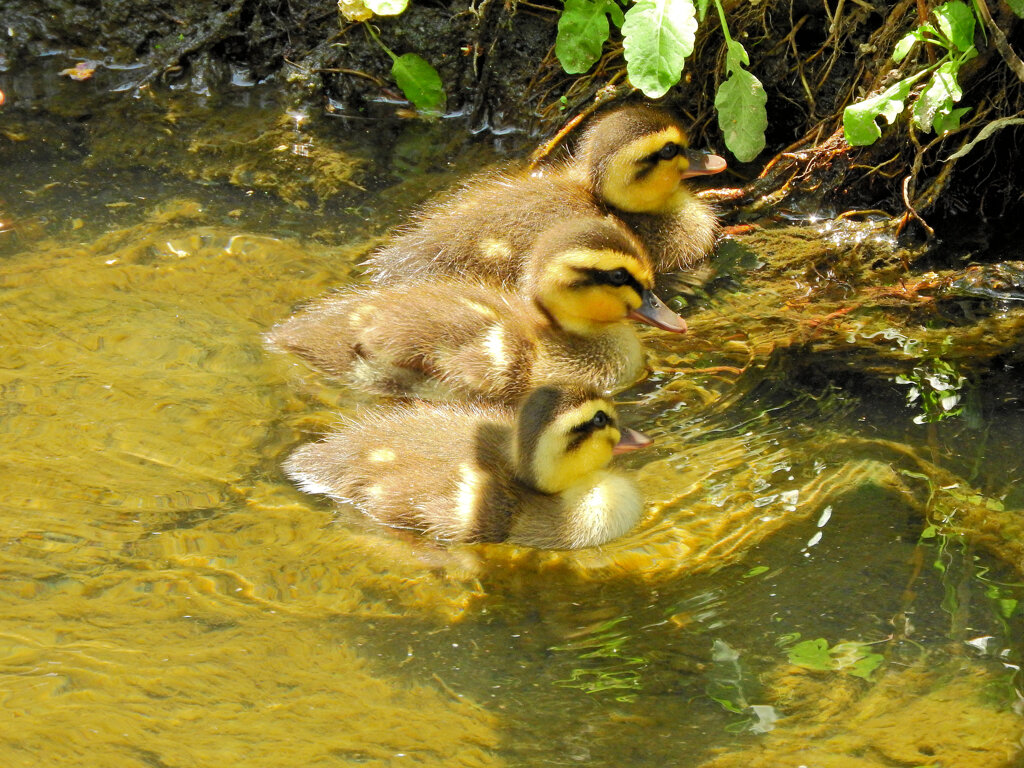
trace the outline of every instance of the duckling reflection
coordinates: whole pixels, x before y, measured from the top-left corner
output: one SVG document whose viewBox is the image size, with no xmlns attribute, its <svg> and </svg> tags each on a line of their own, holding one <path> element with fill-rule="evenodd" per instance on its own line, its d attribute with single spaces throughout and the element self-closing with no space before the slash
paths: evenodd
<svg viewBox="0 0 1024 768">
<path fill-rule="evenodd" d="M 613 455 L 650 445 L 651 439 L 619 424 L 614 404 L 590 388 L 561 384 L 540 386 L 529 394 L 516 412 L 504 407 L 451 403 L 417 403 L 379 408 L 353 420 L 319 442 L 300 447 L 287 460 L 284 469 L 302 490 L 353 503 L 370 517 L 389 527 L 412 529 L 447 542 L 506 542 L 539 548 L 568 549 L 598 546 L 631 530 L 644 512 L 639 489 L 626 477 L 606 468 Z"/>
<path fill-rule="evenodd" d="M 686 178 L 723 171 L 727 165 L 722 157 L 689 151 L 685 133 L 676 121 L 665 112 L 646 106 L 629 106 L 602 115 L 584 132 L 578 157 L 541 173 L 485 173 L 425 207 L 416 219 L 365 262 L 373 281 L 392 284 L 434 273 L 474 278 L 514 287 L 524 275 L 535 240 L 544 231 L 575 218 L 609 214 L 621 220 L 640 238 L 657 273 L 686 269 L 704 259 L 715 244 L 719 226 L 711 208 L 687 189 Z"/>
<path fill-rule="evenodd" d="M 569 380 L 611 392 L 633 384 L 647 372 L 646 359 L 637 333 L 626 320 L 632 319 L 674 332 L 684 332 L 687 324 L 653 294 L 654 271 L 637 240 L 617 221 L 607 217 L 565 223 L 541 235 L 534 250 L 524 296 L 483 284 L 446 278 L 421 280 L 372 290 L 356 289 L 332 295 L 286 321 L 268 335 L 270 344 L 295 353 L 319 369 L 371 393 L 431 398 L 474 397 L 513 403 L 532 387 L 549 380 Z"/>
</svg>

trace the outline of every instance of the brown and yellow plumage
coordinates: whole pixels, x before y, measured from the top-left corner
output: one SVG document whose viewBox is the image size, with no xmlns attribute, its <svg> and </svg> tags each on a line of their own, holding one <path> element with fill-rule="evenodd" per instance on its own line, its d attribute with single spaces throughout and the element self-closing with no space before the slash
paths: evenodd
<svg viewBox="0 0 1024 768">
<path fill-rule="evenodd" d="M 654 275 L 649 261 L 634 237 L 612 218 L 567 222 L 538 238 L 522 295 L 474 281 L 443 277 L 374 288 L 349 289 L 320 300 L 274 329 L 268 336 L 270 344 L 297 354 L 319 369 L 364 390 L 385 395 L 436 398 L 475 396 L 494 401 L 515 402 L 529 389 L 547 380 L 562 379 L 584 383 L 601 391 L 615 391 L 635 382 L 646 371 L 646 360 L 636 331 L 626 321 L 630 317 L 674 332 L 685 330 L 685 323 L 652 294 Z"/>
<path fill-rule="evenodd" d="M 600 115 L 584 133 L 578 155 L 565 163 L 533 173 L 508 171 L 482 174 L 424 207 L 414 220 L 367 260 L 370 278 L 379 283 L 393 283 L 441 274 L 465 278 L 470 276 L 495 284 L 515 287 L 526 272 L 533 245 L 540 235 L 561 223 L 580 217 L 616 216 L 641 240 L 657 273 L 679 270 L 702 261 L 713 247 L 719 230 L 712 209 L 686 189 L 685 178 L 720 171 L 726 166 L 723 158 L 688 151 L 686 136 L 675 120 L 660 110 L 635 105 Z"/>
<path fill-rule="evenodd" d="M 388 526 L 416 530 L 438 539 L 453 542 L 507 542 L 542 548 L 575 548 L 597 546 L 630 531 L 644 511 L 639 492 L 629 479 L 605 468 L 613 455 L 650 444 L 648 437 L 619 425 L 614 405 L 591 389 L 567 384 L 538 387 L 525 398 L 518 409 L 460 403 L 416 403 L 379 408 L 348 422 L 319 442 L 300 447 L 285 463 L 286 471 L 302 490 L 353 503 L 370 517 Z"/>
</svg>

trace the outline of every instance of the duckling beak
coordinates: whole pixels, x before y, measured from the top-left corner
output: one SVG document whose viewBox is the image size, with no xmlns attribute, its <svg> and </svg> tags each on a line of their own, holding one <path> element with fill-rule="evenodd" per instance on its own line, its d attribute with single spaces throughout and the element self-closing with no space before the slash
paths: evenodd
<svg viewBox="0 0 1024 768">
<path fill-rule="evenodd" d="M 720 156 L 713 154 L 697 151 L 686 151 L 686 156 L 689 164 L 687 169 L 681 173 L 682 178 L 686 178 L 694 176 L 715 174 L 725 170 L 727 166 L 726 160 Z"/>
<path fill-rule="evenodd" d="M 687 325 L 684 319 L 675 313 L 650 290 L 643 290 L 641 307 L 631 310 L 627 316 L 632 319 L 642 322 L 667 331 L 681 333 L 687 331 Z"/>
<path fill-rule="evenodd" d="M 652 438 L 640 432 L 627 427 L 620 427 L 620 439 L 613 449 L 614 455 L 625 453 L 649 446 L 653 443 Z"/>
</svg>

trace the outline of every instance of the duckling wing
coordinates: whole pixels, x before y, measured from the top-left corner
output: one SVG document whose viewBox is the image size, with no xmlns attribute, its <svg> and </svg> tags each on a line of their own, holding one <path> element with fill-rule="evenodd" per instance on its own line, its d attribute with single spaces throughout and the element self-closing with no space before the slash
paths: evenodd
<svg viewBox="0 0 1024 768">
<path fill-rule="evenodd" d="M 520 278 L 531 248 L 538 235 L 560 220 L 601 213 L 590 193 L 567 174 L 553 171 L 543 175 L 506 172 L 484 174 L 421 209 L 415 219 L 365 262 L 368 274 L 376 283 L 393 283 L 417 279 L 431 273 L 477 278 L 496 285 L 514 286 Z"/>
<path fill-rule="evenodd" d="M 530 370 L 536 353 L 533 326 L 543 321 L 538 312 L 525 300 L 490 286 L 447 279 L 436 279 L 341 292 L 325 298 L 281 324 L 268 336 L 272 345 L 296 353 L 314 367 L 370 393 L 438 399 L 467 396 L 510 402 L 517 400 L 529 383 Z"/>
<path fill-rule="evenodd" d="M 321 441 L 298 448 L 285 463 L 286 472 L 302 490 L 353 503 L 367 515 L 388 526 L 418 530 L 446 541 L 502 541 L 508 532 L 509 503 L 503 489 L 509 484 L 510 469 L 511 411 L 458 404 L 421 404 L 377 409 L 347 423 Z"/>
</svg>

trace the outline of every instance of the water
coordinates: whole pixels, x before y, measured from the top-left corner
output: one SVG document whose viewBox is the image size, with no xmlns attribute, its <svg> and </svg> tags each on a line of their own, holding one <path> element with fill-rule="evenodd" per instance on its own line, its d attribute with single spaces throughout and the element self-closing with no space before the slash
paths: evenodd
<svg viewBox="0 0 1024 768">
<path fill-rule="evenodd" d="M 459 176 L 529 143 L 466 136 L 458 125 L 308 116 L 256 88 L 206 100 L 179 91 L 137 101 L 103 96 L 102 84 L 58 82 L 45 60 L 36 72 L 0 78 L 8 103 L 0 117 L 5 177 L 0 233 L 3 364 L 0 368 L 0 688 L 6 723 L 0 727 L 0 761 L 5 765 L 217 765 L 702 766 L 819 764 L 1003 766 L 1020 759 L 1022 630 L 1019 495 L 1021 410 L 1009 377 L 977 393 L 974 415 L 919 427 L 901 389 L 870 368 L 836 376 L 835 356 L 814 351 L 825 326 L 799 324 L 838 311 L 844 291 L 798 306 L 806 287 L 779 280 L 758 285 L 757 255 L 728 261 L 731 278 L 694 305 L 686 338 L 648 333 L 657 372 L 620 398 L 624 417 L 657 438 L 657 448 L 627 457 L 651 508 L 637 531 L 599 551 L 549 553 L 494 546 L 446 548 L 371 526 L 355 512 L 295 491 L 278 468 L 287 451 L 372 400 L 332 386 L 292 359 L 265 352 L 260 335 L 304 301 L 359 279 L 357 261 L 410 207 Z M 816 657 L 800 642 L 827 641 Z"/>
</svg>

